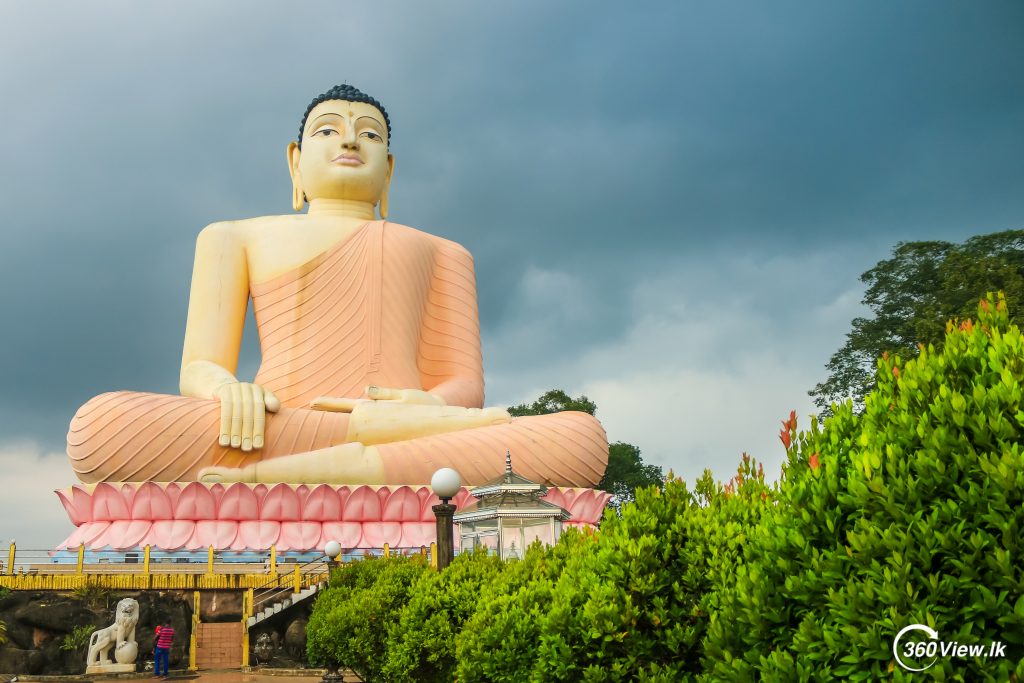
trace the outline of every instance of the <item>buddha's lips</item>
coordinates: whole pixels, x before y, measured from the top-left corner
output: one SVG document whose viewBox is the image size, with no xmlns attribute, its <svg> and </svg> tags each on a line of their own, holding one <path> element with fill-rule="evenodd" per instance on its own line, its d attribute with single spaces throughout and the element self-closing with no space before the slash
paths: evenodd
<svg viewBox="0 0 1024 683">
<path fill-rule="evenodd" d="M 362 159 L 355 155 L 347 154 L 341 154 L 333 159 L 331 162 L 344 165 L 362 165 L 363 163 Z"/>
</svg>

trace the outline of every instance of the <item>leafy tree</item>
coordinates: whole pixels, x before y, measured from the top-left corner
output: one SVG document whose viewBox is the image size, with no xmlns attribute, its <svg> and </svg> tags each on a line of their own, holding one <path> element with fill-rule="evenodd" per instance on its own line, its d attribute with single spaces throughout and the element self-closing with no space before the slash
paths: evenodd
<svg viewBox="0 0 1024 683">
<path fill-rule="evenodd" d="M 1002 657 L 938 657 L 902 657 L 908 666 L 926 668 L 929 680 L 1011 681 L 1024 679 L 1024 477 L 1021 442 L 1024 435 L 1024 335 L 1009 320 L 1005 300 L 989 295 L 978 308 L 978 322 L 950 323 L 941 351 L 929 344 L 907 363 L 897 355 L 879 360 L 875 388 L 866 398 L 864 412 L 855 415 L 851 400 L 839 405 L 820 429 L 815 421 L 809 433 L 798 434 L 793 418 L 782 435 L 789 454 L 776 505 L 754 533 L 717 614 L 713 617 L 705 646 L 708 680 L 919 680 L 894 657 L 894 638 L 906 626 L 919 623 L 937 631 L 939 641 L 986 646 L 997 640 L 1007 647 Z M 918 630 L 900 643 L 928 643 Z"/>
<path fill-rule="evenodd" d="M 864 398 L 875 385 L 874 372 L 876 359 L 887 353 L 909 359 L 917 356 L 919 344 L 942 347 L 947 319 L 962 319 L 972 316 L 978 301 L 989 291 L 1003 290 L 1012 311 L 1024 311 L 1024 231 L 1013 230 L 973 237 L 960 244 L 938 241 L 900 242 L 894 248 L 892 258 L 881 261 L 859 278 L 868 286 L 862 302 L 872 310 L 874 318 L 854 318 L 846 343 L 827 363 L 828 378 L 809 392 L 826 416 L 831 414 L 831 405 L 852 397 L 855 412 L 861 412 Z"/>
<path fill-rule="evenodd" d="M 419 558 L 394 557 L 387 559 L 368 559 L 347 564 L 332 575 L 331 586 L 318 597 L 307 627 L 307 655 L 312 663 L 351 668 L 364 681 L 388 681 L 383 672 L 389 628 L 396 622 L 399 614 L 410 598 L 413 585 L 427 569 Z"/>
<path fill-rule="evenodd" d="M 412 587 L 410 599 L 389 631 L 384 668 L 386 679 L 396 681 L 431 681 L 440 683 L 451 681 L 457 665 L 455 639 L 464 623 L 474 612 L 479 602 L 481 589 L 492 581 L 504 567 L 502 561 L 495 555 L 489 555 L 483 548 L 475 552 L 459 554 L 445 570 L 425 572 Z"/>
<path fill-rule="evenodd" d="M 623 442 L 616 442 L 609 445 L 609 458 L 607 470 L 597 488 L 614 494 L 612 504 L 618 511 L 623 504 L 634 501 L 636 489 L 651 486 L 662 487 L 664 478 L 661 467 L 643 462 L 639 447 Z"/>
<path fill-rule="evenodd" d="M 564 390 L 554 389 L 548 391 L 532 403 L 515 405 L 509 408 L 510 414 L 514 416 L 541 415 L 567 411 L 578 411 L 587 413 L 595 416 L 597 408 L 596 404 L 584 395 L 574 398 L 570 397 Z"/>
<path fill-rule="evenodd" d="M 634 500 L 634 493 L 637 488 L 648 486 L 662 487 L 664 476 L 660 466 L 643 463 L 639 447 L 623 442 L 610 443 L 608 466 L 604 475 L 597 487 L 614 495 L 612 506 L 619 509 L 623 504 Z M 547 392 L 530 404 L 521 404 L 510 407 L 509 411 L 513 416 L 540 415 L 566 411 L 578 411 L 596 415 L 597 405 L 583 394 L 573 399 L 562 389 L 554 389 Z"/>
<path fill-rule="evenodd" d="M 540 632 L 540 624 L 549 607 L 555 583 L 569 561 L 581 554 L 592 551 L 597 538 L 592 531 L 569 528 L 562 533 L 558 543 L 550 547 L 538 541 L 528 547 L 522 560 L 508 562 L 500 573 L 482 590 L 474 612 L 456 638 L 457 680 L 463 683 L 518 683 L 530 680 L 537 656 L 536 650 Z"/>
<path fill-rule="evenodd" d="M 708 614 L 719 604 L 718 592 L 731 590 L 736 567 L 748 534 L 770 507 L 774 491 L 764 483 L 763 470 L 746 456 L 735 479 L 725 486 L 717 485 L 707 470 L 691 491 L 683 481 L 670 478 L 661 489 L 649 486 L 636 491 L 636 502 L 622 506 L 621 516 L 607 514 L 599 533 L 566 533 L 553 548 L 531 547 L 523 561 L 511 563 L 481 595 L 477 610 L 458 637 L 459 681 L 662 681 L 675 683 L 694 679 L 702 670 L 702 640 L 708 626 Z"/>
</svg>

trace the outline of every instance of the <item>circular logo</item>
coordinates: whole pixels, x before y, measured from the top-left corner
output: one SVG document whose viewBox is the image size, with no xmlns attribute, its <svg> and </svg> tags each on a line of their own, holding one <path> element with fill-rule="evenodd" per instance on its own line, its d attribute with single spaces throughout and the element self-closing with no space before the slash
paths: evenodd
<svg viewBox="0 0 1024 683">
<path fill-rule="evenodd" d="M 917 672 L 927 670 L 937 661 L 938 632 L 924 624 L 912 624 L 903 628 L 896 636 L 893 643 L 893 653 L 896 660 L 904 669 Z M 920 644 L 910 643 L 906 645 L 902 655 L 908 657 L 932 656 L 931 661 L 919 668 L 912 667 L 903 661 L 900 650 L 900 641 L 906 633 L 917 630 L 925 632 L 930 639 L 936 642 L 925 647 Z"/>
</svg>

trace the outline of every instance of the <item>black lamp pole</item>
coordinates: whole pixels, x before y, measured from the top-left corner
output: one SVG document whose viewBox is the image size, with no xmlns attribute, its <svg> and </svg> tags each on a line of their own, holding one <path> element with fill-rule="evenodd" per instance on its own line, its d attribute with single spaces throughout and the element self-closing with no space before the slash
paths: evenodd
<svg viewBox="0 0 1024 683">
<path fill-rule="evenodd" d="M 436 519 L 437 553 L 437 569 L 442 570 L 449 566 L 454 556 L 454 540 L 453 517 L 457 508 L 449 502 L 451 498 L 442 498 L 440 504 L 432 506 Z"/>
</svg>

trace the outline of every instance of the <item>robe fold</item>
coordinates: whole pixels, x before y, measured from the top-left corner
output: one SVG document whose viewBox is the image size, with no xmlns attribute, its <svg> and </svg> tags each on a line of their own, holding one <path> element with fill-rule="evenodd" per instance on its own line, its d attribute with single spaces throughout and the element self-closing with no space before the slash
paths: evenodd
<svg viewBox="0 0 1024 683">
<path fill-rule="evenodd" d="M 92 398 L 73 416 L 68 435 L 68 457 L 81 481 L 190 481 L 206 466 L 238 467 L 279 456 L 313 451 L 346 442 L 349 415 L 308 409 L 310 400 L 322 396 L 361 398 L 367 385 L 431 390 L 437 387 L 451 406 L 483 407 L 483 375 L 474 271 L 471 254 L 453 242 L 393 223 L 372 221 L 310 261 L 282 275 L 250 286 L 263 359 L 254 382 L 274 391 L 283 404 L 278 413 L 267 413 L 264 448 L 248 452 L 219 446 L 219 401 L 135 392 L 112 392 Z M 425 484 L 440 466 L 458 469 L 466 485 L 482 484 L 503 472 L 505 450 L 511 450 L 518 473 L 535 481 L 558 486 L 593 486 L 602 478 L 609 453 L 604 430 L 594 417 L 581 413 L 560 413 L 378 446 L 388 484 Z"/>
</svg>

